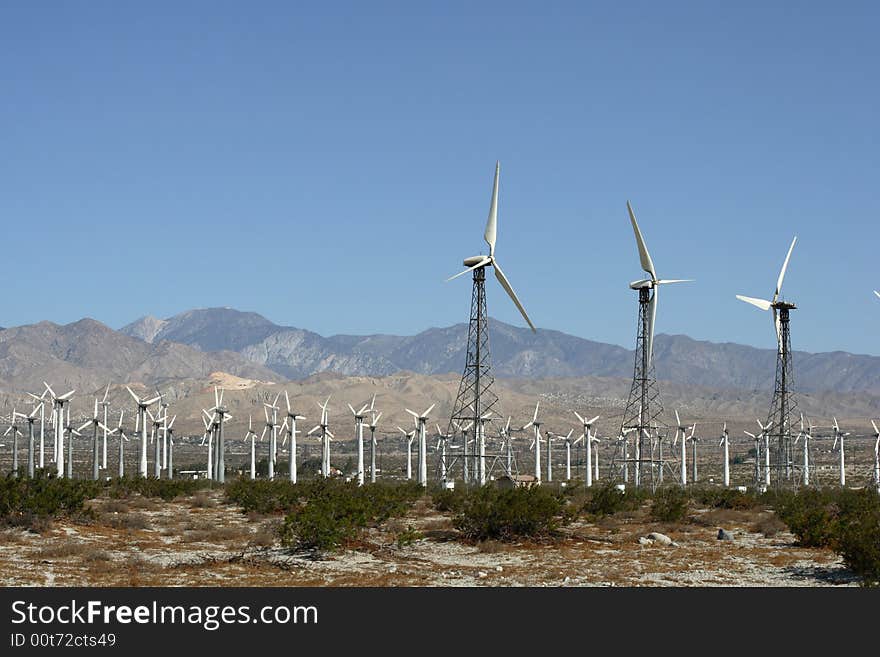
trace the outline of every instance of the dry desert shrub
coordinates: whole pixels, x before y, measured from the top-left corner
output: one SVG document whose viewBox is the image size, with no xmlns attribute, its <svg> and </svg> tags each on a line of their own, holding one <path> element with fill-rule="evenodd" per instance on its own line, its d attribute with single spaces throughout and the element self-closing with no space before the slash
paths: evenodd
<svg viewBox="0 0 880 657">
<path fill-rule="evenodd" d="M 56 542 L 41 548 L 38 554 L 41 558 L 59 558 L 82 555 L 92 549 L 89 544 L 76 541 L 72 539 L 67 539 L 62 541 Z"/>
<path fill-rule="evenodd" d="M 101 524 L 115 529 L 130 530 L 143 530 L 151 528 L 148 518 L 144 514 L 138 513 L 117 513 L 119 514 L 105 515 L 101 517 Z"/>
<path fill-rule="evenodd" d="M 119 500 L 111 499 L 106 501 L 105 501 L 99 510 L 105 513 L 126 513 L 130 510 L 128 505 L 125 501 Z"/>
<path fill-rule="evenodd" d="M 161 509 L 161 505 L 154 499 L 141 496 L 134 496 L 129 501 L 130 507 L 136 509 L 144 511 L 156 511 Z"/>
<path fill-rule="evenodd" d="M 787 527 L 775 514 L 769 513 L 761 516 L 754 524 L 752 528 L 752 532 L 760 533 L 766 538 L 771 538 L 775 536 L 780 532 L 785 531 Z"/>
<path fill-rule="evenodd" d="M 94 563 L 110 561 L 112 557 L 107 551 L 97 548 L 89 548 L 80 555 L 84 563 Z"/>
<path fill-rule="evenodd" d="M 190 501 L 190 508 L 213 508 L 217 506 L 217 502 L 205 491 L 201 491 L 193 495 Z"/>
</svg>

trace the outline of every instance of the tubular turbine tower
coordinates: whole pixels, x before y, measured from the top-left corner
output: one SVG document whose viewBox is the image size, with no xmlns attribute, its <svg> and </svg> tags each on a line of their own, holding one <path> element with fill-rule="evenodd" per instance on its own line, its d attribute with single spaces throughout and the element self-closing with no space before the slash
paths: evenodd
<svg viewBox="0 0 880 657">
<path fill-rule="evenodd" d="M 468 268 L 446 280 L 451 280 L 469 272 L 473 272 L 473 284 L 465 367 L 446 433 L 450 436 L 455 430 L 455 424 L 463 425 L 470 421 L 474 429 L 475 458 L 484 459 L 482 447 L 486 438 L 483 434 L 486 417 L 493 413 L 498 398 L 492 389 L 494 378 L 492 373 L 489 343 L 488 317 L 485 290 L 486 268 L 492 265 L 496 277 L 534 333 L 535 328 L 495 258 L 495 249 L 497 230 L 497 212 L 500 164 L 496 163 L 494 182 L 489 213 L 484 234 L 484 238 L 489 247 L 489 254 L 466 258 L 462 264 Z M 467 472 L 467 445 L 462 449 L 463 472 Z M 481 472 L 479 464 L 473 462 L 470 472 Z"/>
</svg>

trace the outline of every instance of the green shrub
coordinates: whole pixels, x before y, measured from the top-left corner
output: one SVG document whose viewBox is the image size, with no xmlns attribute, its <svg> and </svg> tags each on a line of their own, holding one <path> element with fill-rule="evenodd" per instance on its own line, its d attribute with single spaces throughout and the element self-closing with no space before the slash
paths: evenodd
<svg viewBox="0 0 880 657">
<path fill-rule="evenodd" d="M 688 493 L 693 501 L 699 504 L 713 508 L 749 510 L 760 506 L 761 502 L 755 494 L 750 492 L 743 493 L 734 488 L 701 486 L 688 489 Z"/>
<path fill-rule="evenodd" d="M 423 538 L 422 532 L 415 531 L 411 525 L 397 535 L 396 542 L 399 548 L 407 547 L 417 540 Z"/>
<path fill-rule="evenodd" d="M 880 586 L 880 496 L 872 489 L 863 489 L 858 491 L 849 491 L 839 500 L 839 512 L 835 540 L 835 551 L 839 553 L 848 567 L 862 578 L 864 584 L 868 586 Z"/>
<path fill-rule="evenodd" d="M 263 514 L 286 512 L 297 504 L 304 488 L 308 484 L 302 483 L 294 484 L 285 480 L 252 480 L 240 478 L 227 484 L 225 491 L 226 498 L 230 501 L 241 506 L 245 513 L 252 512 Z"/>
<path fill-rule="evenodd" d="M 41 471 L 32 479 L 9 476 L 0 480 L 0 522 L 20 526 L 31 525 L 35 519 L 53 518 L 84 512 L 84 502 L 98 495 L 101 484 L 88 480 L 75 480 L 45 476 Z"/>
<path fill-rule="evenodd" d="M 180 496 L 193 494 L 199 490 L 209 488 L 212 484 L 211 480 L 199 479 L 158 479 L 154 477 L 125 477 L 112 479 L 109 483 L 109 496 L 118 499 L 124 499 L 136 494 L 151 498 L 160 498 L 166 502 Z"/>
<path fill-rule="evenodd" d="M 586 490 L 586 498 L 582 506 L 582 510 L 589 515 L 595 517 L 603 517 L 624 511 L 633 511 L 639 508 L 648 497 L 648 492 L 633 487 L 621 492 L 613 482 L 604 482 Z"/>
<path fill-rule="evenodd" d="M 399 484 L 379 483 L 360 486 L 353 482 L 330 479 L 317 479 L 297 486 L 298 496 L 281 529 L 282 544 L 289 547 L 320 550 L 331 550 L 356 539 L 364 528 L 381 523 L 389 518 L 402 516 L 423 493 L 423 489 L 414 482 Z"/>
<path fill-rule="evenodd" d="M 570 519 L 564 508 L 564 500 L 560 495 L 539 486 L 502 490 L 490 485 L 468 491 L 464 498 L 454 523 L 466 538 L 477 540 L 493 539 L 507 541 L 519 538 L 542 538 L 550 535 L 562 524 Z"/>
<path fill-rule="evenodd" d="M 842 495 L 848 492 L 828 489 L 806 489 L 795 493 L 777 492 L 766 496 L 776 510 L 777 514 L 786 524 L 795 536 L 799 544 L 806 547 L 829 547 L 834 545 L 834 541 L 839 510 L 838 503 Z"/>
<path fill-rule="evenodd" d="M 432 493 L 432 502 L 436 510 L 443 512 L 459 512 L 465 498 L 465 491 L 461 489 L 438 489 Z"/>
<path fill-rule="evenodd" d="M 663 522 L 679 522 L 685 518 L 688 508 L 689 497 L 686 491 L 680 486 L 666 486 L 655 491 L 653 498 L 650 515 L 652 519 Z"/>
</svg>

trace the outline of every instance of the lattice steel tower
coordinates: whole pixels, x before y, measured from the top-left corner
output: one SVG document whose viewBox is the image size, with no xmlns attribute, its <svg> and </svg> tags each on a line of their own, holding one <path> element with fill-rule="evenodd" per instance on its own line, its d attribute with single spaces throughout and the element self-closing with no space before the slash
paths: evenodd
<svg viewBox="0 0 880 657">
<path fill-rule="evenodd" d="M 654 373 L 653 356 L 653 342 L 659 290 L 661 285 L 691 281 L 683 279 L 659 279 L 629 201 L 627 208 L 636 240 L 642 268 L 651 277 L 630 283 L 630 288 L 639 292 L 639 314 L 633 379 L 630 394 L 624 411 L 620 434 L 619 446 L 612 463 L 612 473 L 619 467 L 624 481 L 628 481 L 629 465 L 633 465 L 635 486 L 650 485 L 654 488 L 662 479 L 663 460 L 658 453 L 662 438 L 659 434 L 661 427 L 660 417 L 663 411 L 659 398 L 659 390 Z M 633 452 L 629 453 L 629 441 L 632 440 Z"/>
<path fill-rule="evenodd" d="M 495 381 L 491 369 L 488 318 L 485 290 L 486 267 L 492 267 L 498 280 L 534 332 L 535 328 L 495 258 L 495 249 L 497 233 L 497 210 L 500 172 L 500 164 L 496 162 L 496 167 L 489 213 L 484 234 L 484 238 L 489 247 L 489 254 L 469 257 L 462 262 L 467 269 L 446 280 L 451 280 L 468 272 L 473 272 L 473 284 L 465 368 L 446 434 L 457 435 L 456 423 L 461 425 L 472 422 L 473 448 L 470 452 L 465 439 L 462 446 L 461 457 L 448 466 L 452 468 L 461 459 L 463 479 L 465 471 L 473 474 L 473 480 L 484 484 L 487 473 L 485 447 L 484 423 L 490 419 L 498 399 L 491 387 Z"/>
<path fill-rule="evenodd" d="M 791 351 L 789 311 L 797 308 L 795 304 L 786 302 L 774 302 L 771 307 L 777 312 L 779 330 L 774 394 L 771 404 L 767 422 L 769 443 L 772 447 L 770 454 L 771 459 L 770 463 L 771 485 L 777 487 L 797 486 L 798 478 L 794 473 L 796 467 L 793 450 L 795 437 L 792 433 L 792 429 L 799 418 L 797 400 L 794 391 L 794 381 Z"/>
<path fill-rule="evenodd" d="M 776 487 L 793 486 L 797 485 L 797 477 L 793 476 L 795 468 L 793 453 L 794 440 L 792 434 L 797 408 L 797 404 L 793 391 L 793 370 L 791 354 L 789 311 L 797 308 L 794 304 L 780 300 L 781 291 L 788 265 L 797 239 L 796 235 L 792 241 L 779 274 L 775 290 L 771 300 L 736 295 L 738 299 L 765 311 L 771 311 L 777 339 L 777 360 L 774 393 L 768 417 L 768 424 L 765 430 L 768 441 L 770 461 L 769 465 L 770 485 Z M 760 474 L 760 465 L 756 464 L 756 474 Z"/>
</svg>

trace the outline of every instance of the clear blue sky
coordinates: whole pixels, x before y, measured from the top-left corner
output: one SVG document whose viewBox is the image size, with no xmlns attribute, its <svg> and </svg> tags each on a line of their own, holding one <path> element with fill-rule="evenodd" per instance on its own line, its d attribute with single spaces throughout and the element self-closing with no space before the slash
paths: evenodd
<svg viewBox="0 0 880 657">
<path fill-rule="evenodd" d="M 768 297 L 793 234 L 800 236 L 783 292 L 800 306 L 793 319 L 794 348 L 879 354 L 878 247 L 878 63 L 877 3 L 708 2 L 582 3 L 424 3 L 4 2 L 0 7 L 0 210 L 3 244 L 0 268 L 5 295 L 0 326 L 50 319 L 63 324 L 89 315 L 117 328 L 145 313 L 165 317 L 193 307 L 231 306 L 322 333 L 407 333 L 466 320 L 470 294 L 467 277 L 444 283 L 466 257 L 486 250 L 482 237 L 496 158 L 503 163 L 497 256 L 537 326 L 632 347 L 637 305 L 627 283 L 642 276 L 624 202 L 631 198 L 660 276 L 696 278 L 697 283 L 664 289 L 657 331 L 774 347 L 770 317 L 734 299 L 735 293 Z M 493 278 L 488 289 L 491 315 L 524 324 Z"/>
</svg>

